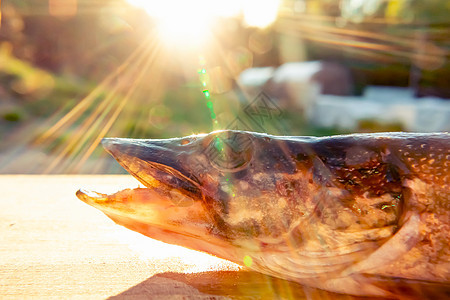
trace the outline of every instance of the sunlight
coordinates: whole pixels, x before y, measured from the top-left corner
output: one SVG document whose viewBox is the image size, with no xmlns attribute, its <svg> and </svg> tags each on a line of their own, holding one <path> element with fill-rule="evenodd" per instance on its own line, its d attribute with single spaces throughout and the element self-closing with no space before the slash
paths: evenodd
<svg viewBox="0 0 450 300">
<path fill-rule="evenodd" d="M 238 17 L 243 15 L 245 21 L 248 26 L 259 27 L 266 27 L 275 21 L 280 0 L 273 0 L 261 2 L 253 0 L 245 1 L 239 1 L 235 0 L 227 1 L 212 0 L 208 1 L 204 0 L 193 0 L 189 1 L 177 0 L 161 1 L 131 0 L 127 0 L 128 3 L 136 7 L 144 9 L 148 15 L 154 18 L 157 22 L 162 40 L 170 44 L 187 45 L 200 45 L 207 41 L 210 37 L 210 30 L 216 20 L 221 17 Z"/>
<path fill-rule="evenodd" d="M 178 269 L 175 271 L 186 273 L 196 273 L 210 271 L 237 271 L 243 269 L 238 265 L 226 260 L 215 257 L 208 254 L 196 251 L 179 246 L 167 244 L 147 237 L 143 235 L 125 228 L 119 225 L 114 225 L 114 237 L 119 242 L 126 245 L 139 256 L 142 260 L 169 259 Z M 180 263 L 176 263 L 177 259 L 179 259 Z"/>
<path fill-rule="evenodd" d="M 254 27 L 264 28 L 270 25 L 276 20 L 280 3 L 280 0 L 270 0 L 264 1 L 252 0 L 248 0 L 243 2 L 243 11 L 244 19 L 247 25 Z"/>
<path fill-rule="evenodd" d="M 144 9 L 148 15 L 156 19 L 160 37 L 162 40 L 170 45 L 176 44 L 181 45 L 200 45 L 207 41 L 210 29 L 214 15 L 209 1 L 200 0 L 190 1 L 180 1 L 176 0 L 162 1 L 130 0 L 126 0 L 132 5 Z"/>
</svg>

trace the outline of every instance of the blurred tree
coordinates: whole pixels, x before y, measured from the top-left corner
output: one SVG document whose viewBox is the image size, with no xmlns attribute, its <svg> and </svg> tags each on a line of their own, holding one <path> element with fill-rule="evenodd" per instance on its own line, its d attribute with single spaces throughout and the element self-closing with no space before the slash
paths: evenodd
<svg viewBox="0 0 450 300">
<path fill-rule="evenodd" d="M 125 20 L 127 10 L 122 12 L 114 8 L 119 0 L 100 0 L 93 2 L 79 2 L 76 15 L 49 15 L 49 2 L 37 0 L 20 0 L 4 3 L 2 26 L 0 34 L 0 40 L 12 43 L 14 56 L 27 60 L 38 66 L 59 73 L 65 73 L 82 76 L 91 76 L 98 79 L 120 65 L 142 38 L 135 35 L 136 31 L 130 33 L 131 28 Z M 96 73 L 101 69 L 103 74 Z"/>
</svg>

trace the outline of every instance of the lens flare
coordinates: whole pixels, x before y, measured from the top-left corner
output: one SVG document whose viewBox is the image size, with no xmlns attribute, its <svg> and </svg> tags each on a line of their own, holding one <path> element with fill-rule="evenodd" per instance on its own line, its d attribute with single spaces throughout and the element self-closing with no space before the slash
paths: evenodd
<svg viewBox="0 0 450 300">
<path fill-rule="evenodd" d="M 203 45 L 210 37 L 210 31 L 212 24 L 211 16 L 206 14 L 199 8 L 195 6 L 191 6 L 186 3 L 177 3 L 177 6 L 175 10 L 170 10 L 170 8 L 162 9 L 156 15 L 157 24 L 161 39 L 169 44 L 194 45 Z M 168 4 L 164 2 L 158 5 L 164 6 Z M 150 14 L 155 11 L 145 10 Z"/>
<path fill-rule="evenodd" d="M 161 40 L 171 45 L 175 44 L 182 45 L 199 45 L 205 42 L 208 38 L 214 15 L 209 2 L 204 0 L 184 1 L 175 0 L 163 1 L 127 0 L 131 5 L 141 8 L 156 21 Z"/>
<path fill-rule="evenodd" d="M 280 4 L 280 0 L 269 0 L 263 1 L 253 0 L 243 1 L 243 11 L 244 19 L 247 25 L 254 27 L 264 28 L 270 25 L 276 20 Z"/>
<path fill-rule="evenodd" d="M 126 0 L 131 5 L 140 8 L 146 11 L 148 15 L 156 20 L 162 40 L 168 42 L 169 44 L 190 45 L 202 44 L 210 38 L 210 30 L 219 17 L 238 17 L 243 16 L 246 24 L 253 27 L 266 27 L 275 21 L 280 3 L 280 0 L 273 0 L 261 1 L 251 0 L 243 1 L 195 0 L 188 1 L 178 0 L 159 1 L 133 0 Z"/>
</svg>

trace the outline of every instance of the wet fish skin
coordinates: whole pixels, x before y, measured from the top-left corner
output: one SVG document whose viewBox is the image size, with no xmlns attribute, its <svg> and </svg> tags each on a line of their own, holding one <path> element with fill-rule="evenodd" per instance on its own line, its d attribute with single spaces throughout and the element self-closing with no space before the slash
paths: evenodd
<svg viewBox="0 0 450 300">
<path fill-rule="evenodd" d="M 77 197 L 100 209 L 118 223 L 156 239 L 202 251 L 242 264 L 245 256 L 250 258 L 250 268 L 271 275 L 336 292 L 363 295 L 387 295 L 387 292 L 372 282 L 373 275 L 398 277 L 446 283 L 450 282 L 450 252 L 447 243 L 449 233 L 450 163 L 450 137 L 448 133 L 426 134 L 397 133 L 348 135 L 322 138 L 308 137 L 280 137 L 257 133 L 237 131 L 221 131 L 208 134 L 163 140 L 104 139 L 103 144 L 122 166 L 145 185 L 147 189 L 121 191 L 113 195 L 92 196 L 85 192 L 78 192 Z"/>
</svg>

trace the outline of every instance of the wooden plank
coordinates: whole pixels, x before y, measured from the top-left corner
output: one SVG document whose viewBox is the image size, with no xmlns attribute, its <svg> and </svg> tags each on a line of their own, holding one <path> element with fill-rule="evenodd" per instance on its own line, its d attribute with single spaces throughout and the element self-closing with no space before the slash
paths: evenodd
<svg viewBox="0 0 450 300">
<path fill-rule="evenodd" d="M 172 272 L 181 272 L 236 269 L 234 265 L 208 255 L 155 241 L 125 229 L 115 224 L 100 212 L 78 200 L 75 195 L 78 188 L 83 187 L 99 188 L 103 190 L 137 186 L 139 184 L 132 177 L 118 175 L 74 176 L 2 175 L 0 179 L 1 192 L 0 203 L 0 295 L 4 297 L 21 298 L 25 296 L 40 298 L 81 298 L 102 299 L 119 294 L 157 274 Z M 183 295 L 201 292 L 192 289 L 182 289 Z M 157 284 L 164 291 L 165 284 Z"/>
</svg>

